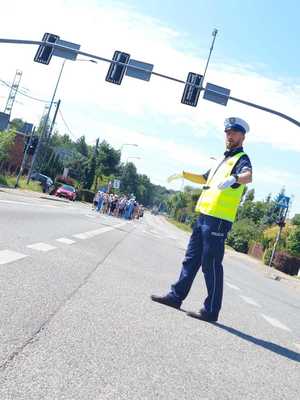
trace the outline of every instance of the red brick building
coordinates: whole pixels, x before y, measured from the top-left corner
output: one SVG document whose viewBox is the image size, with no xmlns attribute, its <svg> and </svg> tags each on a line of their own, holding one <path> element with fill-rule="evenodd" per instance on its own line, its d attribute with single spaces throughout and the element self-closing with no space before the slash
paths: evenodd
<svg viewBox="0 0 300 400">
<path fill-rule="evenodd" d="M 15 141 L 9 153 L 9 157 L 7 161 L 4 163 L 3 168 L 7 173 L 11 174 L 15 174 L 19 169 L 23 160 L 24 152 L 25 139 L 27 136 L 26 134 L 19 132 L 17 132 L 15 137 Z M 30 161 L 31 156 L 30 155 L 28 161 Z"/>
</svg>

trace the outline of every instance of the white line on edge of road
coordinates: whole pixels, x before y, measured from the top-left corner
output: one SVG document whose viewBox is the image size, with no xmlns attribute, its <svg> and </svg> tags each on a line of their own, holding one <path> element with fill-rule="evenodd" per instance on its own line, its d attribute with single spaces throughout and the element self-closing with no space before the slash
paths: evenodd
<svg viewBox="0 0 300 400">
<path fill-rule="evenodd" d="M 260 305 L 251 298 L 249 297 L 240 295 L 239 297 L 243 299 L 245 302 L 249 304 L 257 307 L 261 307 Z"/>
<path fill-rule="evenodd" d="M 279 328 L 286 331 L 291 332 L 291 329 L 286 326 L 280 322 L 280 321 L 276 319 L 263 314 L 260 315 L 268 322 L 275 327 Z"/>
<path fill-rule="evenodd" d="M 64 238 L 59 238 L 55 240 L 61 243 L 70 245 L 71 244 L 76 243 L 76 241 L 66 238 L 62 237 Z"/>
<path fill-rule="evenodd" d="M 15 252 L 10 250 L 1 250 L 0 253 L 0 265 L 2 265 L 21 259 L 27 257 L 27 255 L 20 253 Z"/>
<path fill-rule="evenodd" d="M 46 243 L 41 242 L 30 245 L 25 246 L 27 247 L 34 250 L 45 252 L 46 252 L 57 248 Z"/>
<path fill-rule="evenodd" d="M 242 290 L 240 288 L 228 282 L 225 282 L 225 286 L 226 285 L 232 289 L 239 291 Z"/>
</svg>

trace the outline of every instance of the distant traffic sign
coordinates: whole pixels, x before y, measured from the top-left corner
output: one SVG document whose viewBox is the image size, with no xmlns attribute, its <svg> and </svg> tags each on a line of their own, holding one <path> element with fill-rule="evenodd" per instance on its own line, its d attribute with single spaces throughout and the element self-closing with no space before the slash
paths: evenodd
<svg viewBox="0 0 300 400">
<path fill-rule="evenodd" d="M 209 83 L 207 83 L 204 94 L 203 98 L 210 101 L 226 106 L 230 95 L 230 89 L 225 88 Z"/>
<path fill-rule="evenodd" d="M 121 83 L 127 67 L 126 66 L 114 63 L 111 63 L 106 77 L 106 81 L 116 84 L 120 85 Z M 120 62 L 124 64 L 128 64 L 130 58 L 130 54 L 118 51 L 115 51 L 113 58 L 114 61 L 116 61 Z"/>
<path fill-rule="evenodd" d="M 184 104 L 195 107 L 197 106 L 198 101 L 201 89 L 203 76 L 195 73 L 189 72 L 188 75 L 184 91 L 182 97 L 181 103 Z"/>
<path fill-rule="evenodd" d="M 53 48 L 52 46 L 48 46 L 40 45 L 38 49 L 34 58 L 34 61 L 40 63 L 47 65 L 48 65 L 52 57 L 53 53 Z M 59 38 L 59 36 L 54 34 L 49 33 L 45 33 L 42 40 L 45 41 L 52 43 L 56 43 Z"/>
<path fill-rule="evenodd" d="M 119 189 L 120 187 L 120 180 L 115 179 L 113 182 L 113 188 L 115 189 Z"/>
<path fill-rule="evenodd" d="M 285 209 L 289 207 L 289 205 L 290 197 L 288 197 L 284 195 L 280 195 L 277 200 L 276 203 L 280 208 L 285 208 Z"/>
<path fill-rule="evenodd" d="M 73 50 L 80 50 L 80 45 L 78 44 L 73 43 L 58 39 L 56 42 L 57 45 L 68 47 L 70 49 L 57 49 L 57 48 L 53 50 L 53 55 L 59 57 L 70 60 L 75 61 L 77 57 L 77 52 Z"/>
<path fill-rule="evenodd" d="M 137 60 L 131 59 L 130 58 L 126 72 L 126 75 L 134 78 L 143 80 L 148 81 L 150 81 L 151 75 L 152 69 L 153 71 L 154 66 L 153 64 L 145 63 Z M 133 67 L 137 67 L 149 71 L 149 72 L 138 70 L 134 68 L 130 68 Z"/>
</svg>

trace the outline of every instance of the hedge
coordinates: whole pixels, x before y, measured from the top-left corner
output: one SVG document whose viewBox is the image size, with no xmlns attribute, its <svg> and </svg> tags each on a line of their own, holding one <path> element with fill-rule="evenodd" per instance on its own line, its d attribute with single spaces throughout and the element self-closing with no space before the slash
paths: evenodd
<svg viewBox="0 0 300 400">
<path fill-rule="evenodd" d="M 280 271 L 290 275 L 297 275 L 300 268 L 300 258 L 293 256 L 292 256 L 285 252 L 277 252 L 274 258 L 273 263 L 274 268 Z"/>
</svg>

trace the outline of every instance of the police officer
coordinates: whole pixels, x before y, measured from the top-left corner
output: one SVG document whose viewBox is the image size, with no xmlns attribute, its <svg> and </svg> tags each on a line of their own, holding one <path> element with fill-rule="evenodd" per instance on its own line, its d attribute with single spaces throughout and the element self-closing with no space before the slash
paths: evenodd
<svg viewBox="0 0 300 400">
<path fill-rule="evenodd" d="M 168 294 L 164 296 L 151 295 L 151 299 L 156 302 L 179 309 L 182 303 L 188 294 L 198 270 L 202 266 L 208 294 L 199 312 L 187 312 L 189 316 L 210 322 L 217 321 L 222 304 L 223 290 L 223 269 L 222 262 L 224 254 L 225 240 L 235 218 L 239 204 L 243 194 L 245 184 L 252 182 L 252 166 L 249 158 L 244 152 L 242 147 L 246 133 L 250 130 L 247 122 L 240 118 L 229 118 L 225 120 L 226 150 L 222 159 L 216 166 L 203 175 L 192 174 L 184 171 L 180 176 L 197 183 L 205 184 L 195 210 L 201 213 L 195 224 L 182 265 L 181 273 L 177 282 L 172 285 Z"/>
</svg>

